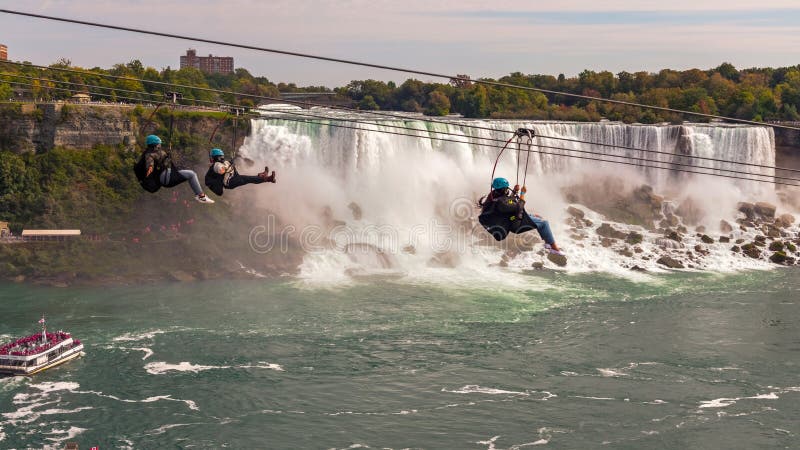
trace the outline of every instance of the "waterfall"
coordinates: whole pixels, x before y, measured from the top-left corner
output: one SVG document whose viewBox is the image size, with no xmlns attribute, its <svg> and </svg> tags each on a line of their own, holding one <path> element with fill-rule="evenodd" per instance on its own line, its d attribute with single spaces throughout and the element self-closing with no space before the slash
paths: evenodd
<svg viewBox="0 0 800 450">
<path fill-rule="evenodd" d="M 499 251 L 483 244 L 481 233 L 471 229 L 476 214 L 475 201 L 488 192 L 491 170 L 501 144 L 480 139 L 507 140 L 518 127 L 532 128 L 537 136 L 534 142 L 542 153 L 530 153 L 528 174 L 529 208 L 551 221 L 558 241 L 571 243 L 564 224 L 568 204 L 562 188 L 597 175 L 619 177 L 632 185 L 647 184 L 679 201 L 689 195 L 712 212 L 709 220 L 732 219 L 737 200 L 774 198 L 774 185 L 570 158 L 565 155 L 596 157 L 567 150 L 585 150 L 613 155 L 653 159 L 666 168 L 686 161 L 713 168 L 730 168 L 774 175 L 770 169 L 755 170 L 713 161 L 689 161 L 681 156 L 695 156 L 768 165 L 775 163 L 774 135 L 770 127 L 711 124 L 648 125 L 605 122 L 589 123 L 448 119 L 446 123 L 433 123 L 422 120 L 375 120 L 358 124 L 314 119 L 314 123 L 300 122 L 279 113 L 252 121 L 252 132 L 240 150 L 240 155 L 278 170 L 278 185 L 259 191 L 257 200 L 276 214 L 281 223 L 292 223 L 296 237 L 311 247 L 302 271 L 319 275 L 320 270 L 335 278 L 346 271 L 370 270 L 358 261 L 381 261 L 380 270 L 387 272 L 386 261 L 392 260 L 393 270 L 421 276 L 437 269 L 459 267 L 458 273 L 468 277 L 471 270 L 485 274 L 487 266 L 497 263 Z M 514 143 L 498 163 L 497 174 L 515 182 L 518 163 L 525 164 L 526 153 L 518 153 Z M 554 139 L 564 138 L 632 148 L 625 150 Z M 355 258 L 346 254 L 353 248 L 379 254 L 368 258 Z M 326 235 L 325 243 L 309 241 L 314 233 Z M 596 257 L 583 269 L 598 270 Z M 633 149 L 647 149 L 663 153 L 655 154 Z M 410 134 L 415 136 L 392 135 L 383 132 Z M 341 113 L 328 112 L 331 116 L 342 117 Z"/>
</svg>

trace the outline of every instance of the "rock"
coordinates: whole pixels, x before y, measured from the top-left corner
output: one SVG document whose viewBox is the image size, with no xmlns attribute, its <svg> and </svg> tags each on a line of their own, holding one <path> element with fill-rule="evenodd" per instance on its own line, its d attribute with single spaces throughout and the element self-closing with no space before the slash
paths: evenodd
<svg viewBox="0 0 800 450">
<path fill-rule="evenodd" d="M 745 202 L 739 202 L 737 205 L 737 210 L 745 215 L 747 219 L 753 220 L 756 216 L 755 211 L 755 205 L 751 203 Z"/>
<path fill-rule="evenodd" d="M 750 220 L 746 219 L 740 219 L 736 222 L 740 224 L 740 229 L 744 230 L 745 232 L 747 228 L 753 228 L 755 227 L 755 223 Z"/>
<path fill-rule="evenodd" d="M 416 248 L 412 245 L 407 245 L 402 248 L 402 251 L 407 254 L 415 255 L 416 253 Z"/>
<path fill-rule="evenodd" d="M 533 262 L 531 267 L 537 270 L 540 270 L 544 268 L 544 263 L 540 262 Z"/>
<path fill-rule="evenodd" d="M 586 235 L 578 234 L 571 234 L 570 237 L 572 240 L 579 241 L 585 240 L 587 236 Z"/>
<path fill-rule="evenodd" d="M 704 226 L 699 226 L 694 230 L 698 233 L 705 233 L 706 231 L 706 227 Z"/>
<path fill-rule="evenodd" d="M 666 238 L 674 241 L 681 242 L 682 242 L 682 238 L 678 232 L 674 231 L 670 231 L 672 232 L 667 233 Z"/>
<path fill-rule="evenodd" d="M 610 224 L 604 223 L 595 231 L 599 236 L 616 239 L 622 239 L 626 238 L 626 234 L 613 228 Z"/>
<path fill-rule="evenodd" d="M 567 265 L 567 260 L 566 256 L 562 255 L 558 255 L 553 253 L 548 253 L 547 257 L 549 261 L 550 261 L 558 266 L 563 267 Z"/>
<path fill-rule="evenodd" d="M 763 218 L 768 219 L 774 219 L 776 210 L 776 206 L 766 202 L 759 202 L 754 205 L 754 210 L 755 214 Z"/>
<path fill-rule="evenodd" d="M 661 221 L 660 225 L 666 228 L 672 227 L 676 227 L 680 225 L 680 219 L 676 216 L 672 214 L 667 214 L 663 220 Z"/>
<path fill-rule="evenodd" d="M 585 226 L 589 227 L 593 226 L 593 222 L 592 221 L 588 219 L 584 219 L 583 222 L 585 225 Z"/>
<path fill-rule="evenodd" d="M 777 218 L 775 222 L 776 226 L 779 226 L 783 228 L 787 228 L 791 226 L 795 221 L 795 217 L 793 215 L 786 213 L 788 214 L 783 214 Z"/>
<path fill-rule="evenodd" d="M 633 257 L 633 252 L 627 247 L 624 248 L 619 250 L 618 249 L 617 253 L 623 256 L 629 257 Z"/>
<path fill-rule="evenodd" d="M 567 207 L 567 212 L 573 217 L 580 220 L 584 219 L 585 215 L 584 211 L 575 207 L 571 206 Z"/>
<path fill-rule="evenodd" d="M 608 238 L 601 238 L 600 243 L 602 247 L 608 248 L 612 246 L 615 241 L 615 240 Z"/>
<path fill-rule="evenodd" d="M 733 245 L 735 246 L 731 247 L 731 251 L 737 253 L 741 251 L 741 248 L 737 245 Z"/>
<path fill-rule="evenodd" d="M 669 256 L 665 255 L 657 259 L 657 263 L 673 269 L 681 269 L 685 268 L 683 264 L 679 261 Z"/>
<path fill-rule="evenodd" d="M 633 231 L 629 233 L 628 234 L 625 239 L 625 242 L 632 245 L 639 244 L 643 241 L 643 235 L 639 233 Z"/>
<path fill-rule="evenodd" d="M 745 241 L 745 239 L 739 238 L 740 239 L 736 239 L 735 243 L 738 244 L 743 244 Z"/>
<path fill-rule="evenodd" d="M 505 260 L 501 260 L 498 265 L 500 266 L 498 267 L 508 267 L 508 262 Z"/>
<path fill-rule="evenodd" d="M 662 248 L 667 249 L 678 249 L 683 248 L 683 245 L 679 242 L 671 239 L 665 238 L 659 238 L 655 240 L 655 244 Z"/>
<path fill-rule="evenodd" d="M 775 239 L 782 237 L 781 231 L 777 228 L 774 226 L 770 225 L 766 225 L 765 228 L 766 228 L 765 233 L 768 237 Z"/>
<path fill-rule="evenodd" d="M 639 272 L 647 273 L 647 270 L 637 265 L 635 265 L 629 269 L 632 271 Z"/>
<path fill-rule="evenodd" d="M 752 243 L 750 243 L 742 246 L 741 248 L 743 253 L 747 256 L 751 258 L 756 259 L 760 258 L 761 254 L 761 250 L 757 246 Z"/>
<path fill-rule="evenodd" d="M 169 276 L 173 281 L 184 282 L 190 282 L 196 280 L 194 276 L 184 271 L 178 270 L 169 272 Z"/>
<path fill-rule="evenodd" d="M 696 252 L 701 255 L 703 255 L 705 256 L 709 254 L 709 251 L 705 249 L 700 245 L 699 244 L 694 247 L 695 252 Z"/>
<path fill-rule="evenodd" d="M 642 248 L 637 246 L 638 247 L 634 247 L 634 252 L 638 254 L 644 253 Z"/>
<path fill-rule="evenodd" d="M 684 234 L 688 233 L 688 229 L 684 226 L 680 225 L 677 227 L 677 231 Z"/>
<path fill-rule="evenodd" d="M 363 213 L 361 208 L 357 203 L 353 202 L 351 202 L 348 206 L 348 207 L 351 211 L 354 220 L 361 220 Z"/>
<path fill-rule="evenodd" d="M 770 261 L 776 264 L 782 264 L 786 262 L 787 256 L 784 252 L 780 251 L 774 253 L 773 254 L 770 258 Z"/>
<path fill-rule="evenodd" d="M 766 246 L 766 237 L 761 235 L 756 235 L 753 242 L 755 245 L 762 246 Z"/>
<path fill-rule="evenodd" d="M 768 247 L 770 251 L 776 252 L 780 252 L 784 250 L 784 245 L 782 242 L 778 241 L 774 241 Z"/>
<path fill-rule="evenodd" d="M 715 242 L 714 239 L 707 235 L 703 234 L 701 237 L 701 240 L 703 243 L 710 244 Z"/>
<path fill-rule="evenodd" d="M 796 259 L 792 257 L 787 256 L 785 261 L 784 264 L 788 266 L 795 265 L 796 261 Z"/>
<path fill-rule="evenodd" d="M 726 236 L 720 236 L 719 241 L 721 243 L 728 243 L 730 242 L 730 238 Z"/>
<path fill-rule="evenodd" d="M 790 242 L 786 242 L 785 244 L 788 251 L 793 253 L 797 251 L 797 249 L 795 245 Z"/>
<path fill-rule="evenodd" d="M 724 220 L 720 220 L 720 231 L 724 234 L 730 234 L 733 230 L 733 228 L 731 224 Z"/>
</svg>

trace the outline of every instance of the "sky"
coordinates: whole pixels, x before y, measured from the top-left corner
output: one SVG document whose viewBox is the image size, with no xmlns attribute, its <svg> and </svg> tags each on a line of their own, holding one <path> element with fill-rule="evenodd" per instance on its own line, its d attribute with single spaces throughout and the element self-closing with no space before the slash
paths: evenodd
<svg viewBox="0 0 800 450">
<path fill-rule="evenodd" d="M 495 78 L 514 72 L 574 76 L 584 70 L 637 71 L 708 69 L 728 61 L 738 68 L 790 66 L 800 64 L 800 0 L 526 0 L 228 0 L 222 1 L 200 0 L 0 0 L 0 8 L 184 35 L 441 73 Z M 401 81 L 411 77 L 428 81 L 440 81 L 433 78 L 179 40 L 49 21 L 0 13 L 0 43 L 8 45 L 9 59 L 47 65 L 65 57 L 78 67 L 106 67 L 139 59 L 145 66 L 178 68 L 180 56 L 193 47 L 199 55 L 234 56 L 235 65 L 274 82 L 294 82 L 300 85 L 342 86 L 353 80 L 371 79 Z"/>
</svg>

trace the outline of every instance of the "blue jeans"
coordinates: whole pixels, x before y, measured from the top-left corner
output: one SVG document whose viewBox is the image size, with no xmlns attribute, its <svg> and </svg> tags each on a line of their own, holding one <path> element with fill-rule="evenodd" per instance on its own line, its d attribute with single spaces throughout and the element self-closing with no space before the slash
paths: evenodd
<svg viewBox="0 0 800 450">
<path fill-rule="evenodd" d="M 179 170 L 178 172 L 187 180 L 188 180 L 192 189 L 197 196 L 203 193 L 203 192 L 195 172 L 191 170 Z M 171 177 L 171 168 L 168 168 L 161 173 L 160 178 L 162 185 L 166 185 L 169 181 Z"/>
<path fill-rule="evenodd" d="M 548 221 L 541 218 L 536 217 L 530 213 L 529 216 L 531 220 L 532 220 L 540 236 L 546 243 L 551 245 L 555 243 L 554 237 L 550 227 Z"/>
</svg>

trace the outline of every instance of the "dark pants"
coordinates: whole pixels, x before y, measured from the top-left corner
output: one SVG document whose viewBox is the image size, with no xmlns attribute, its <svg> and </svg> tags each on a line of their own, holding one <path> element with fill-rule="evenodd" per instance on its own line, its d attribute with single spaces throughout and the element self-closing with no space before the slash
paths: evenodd
<svg viewBox="0 0 800 450">
<path fill-rule="evenodd" d="M 265 182 L 265 180 L 257 176 L 249 176 L 236 174 L 229 179 L 228 183 L 224 188 L 230 189 L 234 189 L 241 186 L 248 184 L 260 184 Z"/>
</svg>

